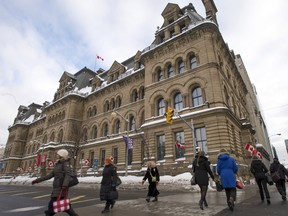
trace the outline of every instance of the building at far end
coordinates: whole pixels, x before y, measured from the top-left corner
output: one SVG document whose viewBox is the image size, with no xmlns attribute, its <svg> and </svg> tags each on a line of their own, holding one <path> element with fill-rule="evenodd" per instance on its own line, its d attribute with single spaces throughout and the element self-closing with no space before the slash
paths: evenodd
<svg viewBox="0 0 288 216">
<path fill-rule="evenodd" d="M 257 93 L 250 80 L 240 55 L 235 55 L 224 40 L 219 29 L 216 16 L 217 8 L 212 0 L 203 0 L 206 11 L 206 17 L 201 17 L 191 3 L 181 9 L 177 4 L 168 3 L 161 14 L 164 20 L 163 25 L 156 30 L 155 39 L 150 45 L 122 63 L 115 60 L 108 70 L 99 69 L 95 72 L 85 67 L 75 74 L 64 72 L 59 81 L 59 87 L 56 91 L 52 102 L 46 102 L 41 105 L 20 106 L 13 125 L 9 126 L 9 135 L 5 151 L 5 173 L 32 172 L 36 167 L 38 154 L 46 155 L 40 165 L 47 172 L 55 160 L 56 151 L 62 148 L 68 149 L 74 165 L 85 175 L 93 167 L 101 172 L 106 157 L 112 156 L 120 174 L 140 174 L 147 161 L 152 160 L 156 162 L 162 175 L 168 174 L 173 175 L 190 171 L 196 147 L 206 152 L 212 164 L 216 164 L 219 149 L 224 148 L 235 158 L 239 166 L 239 172 L 244 178 L 251 174 L 248 167 L 251 162 L 251 154 L 244 149 L 247 142 L 260 152 L 266 164 L 271 160 L 271 148 L 268 142 L 267 130 L 257 98 Z M 165 115 L 169 106 L 173 108 L 175 113 L 171 124 L 167 124 Z M 123 136 L 133 139 L 133 148 L 126 151 Z"/>
</svg>

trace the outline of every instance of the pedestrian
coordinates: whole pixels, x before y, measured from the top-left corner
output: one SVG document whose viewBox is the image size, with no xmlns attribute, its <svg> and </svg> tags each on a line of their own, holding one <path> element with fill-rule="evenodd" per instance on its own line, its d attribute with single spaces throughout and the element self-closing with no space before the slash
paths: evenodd
<svg viewBox="0 0 288 216">
<path fill-rule="evenodd" d="M 116 202 L 115 200 L 118 199 L 118 191 L 116 190 L 117 172 L 117 168 L 114 164 L 110 158 L 106 158 L 104 168 L 102 173 L 102 177 L 100 191 L 100 200 L 104 200 L 106 201 L 104 210 L 102 210 L 102 213 L 106 213 L 110 211 L 114 206 Z"/>
<path fill-rule="evenodd" d="M 253 155 L 251 165 L 250 170 L 254 176 L 259 189 L 260 197 L 263 202 L 264 200 L 264 193 L 265 193 L 267 204 L 270 204 L 270 196 L 267 185 L 267 176 L 268 170 L 267 168 L 264 164 L 258 157 L 257 155 Z"/>
<path fill-rule="evenodd" d="M 156 165 L 155 162 L 151 161 L 147 162 L 147 170 L 144 177 L 143 176 L 142 185 L 143 185 L 147 178 L 149 183 L 148 191 L 146 199 L 147 202 L 150 202 L 151 197 L 153 197 L 155 198 L 151 201 L 153 202 L 157 202 L 158 200 L 158 195 L 160 194 L 157 188 L 158 184 L 160 180 L 160 178 L 158 170 Z"/>
<path fill-rule="evenodd" d="M 229 154 L 226 150 L 227 149 L 220 149 L 218 157 L 217 166 L 217 171 L 220 176 L 221 182 L 226 194 L 227 202 L 229 208 L 232 212 L 234 209 L 234 203 L 236 200 L 236 175 L 238 170 L 238 166 L 236 164 L 235 160 Z"/>
<path fill-rule="evenodd" d="M 271 175 L 276 172 L 278 172 L 280 176 L 280 178 L 276 183 L 275 181 L 276 187 L 278 191 L 282 197 L 282 200 L 287 200 L 286 193 L 285 178 L 285 174 L 288 178 L 288 172 L 286 168 L 279 162 L 278 158 L 274 158 L 273 161 L 273 162 L 270 166 L 270 171 Z"/>
<path fill-rule="evenodd" d="M 53 189 L 51 194 L 51 198 L 48 205 L 48 210 L 44 211 L 46 216 L 50 216 L 55 214 L 53 210 L 53 202 L 56 201 L 60 193 L 62 193 L 62 195 L 61 200 L 66 194 L 68 197 L 68 191 L 69 187 L 68 186 L 70 178 L 70 177 L 72 173 L 69 156 L 68 151 L 65 149 L 60 149 L 57 153 L 57 158 L 58 160 L 53 169 L 49 174 L 43 177 L 39 178 L 36 179 L 32 181 L 32 185 L 45 181 L 54 177 L 53 184 Z M 73 216 L 78 216 L 78 215 L 72 208 L 71 203 L 70 205 L 70 209 L 65 211 L 68 215 Z"/>
<path fill-rule="evenodd" d="M 199 202 L 200 209 L 204 210 L 203 205 L 204 202 L 205 207 L 208 207 L 208 202 L 207 204 L 206 196 L 208 189 L 209 179 L 208 174 L 208 172 L 210 176 L 214 181 L 214 176 L 210 168 L 210 162 L 209 162 L 207 157 L 205 157 L 205 153 L 204 151 L 200 151 L 196 156 L 193 162 L 193 166 L 192 167 L 195 177 L 196 185 L 197 183 L 200 188 L 201 196 L 201 198 Z"/>
</svg>

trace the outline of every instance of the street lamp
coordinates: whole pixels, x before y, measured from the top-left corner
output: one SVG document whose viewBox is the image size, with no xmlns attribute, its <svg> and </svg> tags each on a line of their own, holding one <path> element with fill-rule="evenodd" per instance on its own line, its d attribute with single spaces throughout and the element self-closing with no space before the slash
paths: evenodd
<svg viewBox="0 0 288 216">
<path fill-rule="evenodd" d="M 270 141 L 270 137 L 277 136 L 281 136 L 281 133 L 276 133 L 278 134 L 273 134 L 268 137 L 268 139 L 270 146 L 271 150 L 271 154 L 272 158 L 276 157 L 278 156 L 274 154 L 273 147 L 275 147 L 271 145 Z M 276 151 L 275 148 L 274 150 Z"/>
<path fill-rule="evenodd" d="M 130 113 L 128 113 L 128 119 L 126 119 L 123 115 L 118 112 L 119 111 L 114 110 L 111 114 L 112 117 L 116 117 L 118 114 L 122 119 L 126 120 L 124 121 L 128 124 L 127 135 L 127 139 L 129 143 L 129 134 L 130 126 L 129 119 Z M 129 175 L 128 174 L 128 146 L 126 143 L 125 148 L 126 146 L 125 152 L 126 150 L 125 155 L 125 176 Z"/>
</svg>

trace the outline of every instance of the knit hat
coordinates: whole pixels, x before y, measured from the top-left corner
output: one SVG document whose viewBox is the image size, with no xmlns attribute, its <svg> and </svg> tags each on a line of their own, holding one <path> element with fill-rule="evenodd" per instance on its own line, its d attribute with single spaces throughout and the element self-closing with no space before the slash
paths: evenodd
<svg viewBox="0 0 288 216">
<path fill-rule="evenodd" d="M 69 154 L 67 150 L 65 149 L 61 149 L 57 152 L 57 156 L 58 155 L 66 160 L 68 159 L 68 154 Z"/>
</svg>

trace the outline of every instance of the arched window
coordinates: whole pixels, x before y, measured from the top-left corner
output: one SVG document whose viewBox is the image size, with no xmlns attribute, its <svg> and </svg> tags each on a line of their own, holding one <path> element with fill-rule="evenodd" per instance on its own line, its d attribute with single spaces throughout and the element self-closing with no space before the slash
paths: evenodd
<svg viewBox="0 0 288 216">
<path fill-rule="evenodd" d="M 174 96 L 174 109 L 177 111 L 179 111 L 183 109 L 183 102 L 181 93 L 176 93 Z"/>
<path fill-rule="evenodd" d="M 106 122 L 103 126 L 103 136 L 108 136 L 108 125 Z"/>
<path fill-rule="evenodd" d="M 89 108 L 87 112 L 87 117 L 88 119 L 91 115 L 91 108 Z"/>
<path fill-rule="evenodd" d="M 185 66 L 183 60 L 180 60 L 178 63 L 178 72 L 179 74 L 184 73 L 185 68 L 183 67 Z"/>
<path fill-rule="evenodd" d="M 114 128 L 114 132 L 115 134 L 119 134 L 120 132 L 120 120 L 117 120 L 115 123 Z"/>
<path fill-rule="evenodd" d="M 55 140 L 55 133 L 53 131 L 50 137 L 50 142 L 54 142 Z"/>
<path fill-rule="evenodd" d="M 138 93 L 136 89 L 134 89 L 132 93 L 132 102 L 136 102 L 138 99 Z"/>
<path fill-rule="evenodd" d="M 136 126 L 135 124 L 135 120 L 134 116 L 130 116 L 129 123 L 129 129 L 130 131 L 135 130 Z"/>
<path fill-rule="evenodd" d="M 93 106 L 92 112 L 92 116 L 94 116 L 98 113 L 97 112 L 96 106 Z"/>
<path fill-rule="evenodd" d="M 145 93 L 144 88 L 145 87 L 141 86 L 139 92 L 139 97 L 140 99 L 144 99 Z"/>
<path fill-rule="evenodd" d="M 112 99 L 111 100 L 110 104 L 111 110 L 115 109 L 115 102 L 114 98 Z"/>
<path fill-rule="evenodd" d="M 46 144 L 47 142 L 47 135 L 44 135 L 43 140 L 43 144 Z"/>
<path fill-rule="evenodd" d="M 165 102 L 163 98 L 161 98 L 158 100 L 157 107 L 158 105 L 157 110 L 158 117 L 159 116 L 163 116 L 165 113 Z"/>
<path fill-rule="evenodd" d="M 157 81 L 159 81 L 163 80 L 164 76 L 163 78 L 163 71 L 160 69 L 158 69 L 157 72 Z"/>
<path fill-rule="evenodd" d="M 58 134 L 58 142 L 61 143 L 63 142 L 63 129 L 61 129 Z"/>
<path fill-rule="evenodd" d="M 173 77 L 174 73 L 173 68 L 170 64 L 167 68 L 167 77 L 169 78 Z"/>
<path fill-rule="evenodd" d="M 194 107 L 202 105 L 203 103 L 202 91 L 200 87 L 197 87 L 193 89 L 192 92 L 192 106 Z"/>
<path fill-rule="evenodd" d="M 82 137 L 84 142 L 88 140 L 87 129 L 85 128 L 84 127 Z"/>
<path fill-rule="evenodd" d="M 197 67 L 197 60 L 195 56 L 193 54 L 189 59 L 190 65 L 190 69 L 193 69 Z"/>
<path fill-rule="evenodd" d="M 91 133 L 92 137 L 91 135 L 92 139 L 98 138 L 97 137 L 97 126 L 94 125 L 92 128 L 92 135 Z"/>
<path fill-rule="evenodd" d="M 121 102 L 122 104 L 121 98 L 119 95 L 116 100 L 116 108 L 117 108 L 121 107 Z"/>
<path fill-rule="evenodd" d="M 109 103 L 110 102 L 106 101 L 104 107 L 104 112 L 110 111 L 109 110 Z"/>
</svg>

